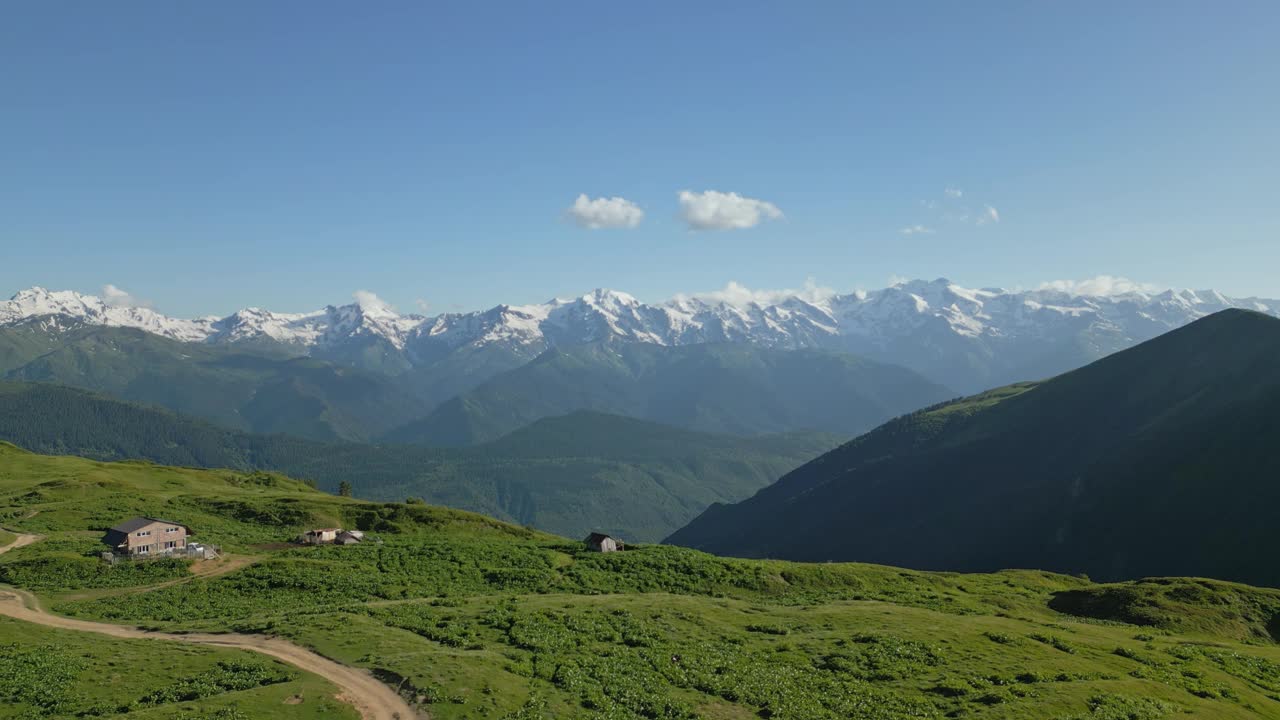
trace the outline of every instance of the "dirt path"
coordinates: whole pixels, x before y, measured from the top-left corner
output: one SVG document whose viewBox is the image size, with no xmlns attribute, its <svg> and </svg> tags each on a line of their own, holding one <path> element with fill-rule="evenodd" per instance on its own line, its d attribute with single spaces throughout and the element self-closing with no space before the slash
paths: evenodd
<svg viewBox="0 0 1280 720">
<path fill-rule="evenodd" d="M 186 634 L 151 632 L 134 627 L 88 621 L 54 615 L 40 607 L 34 596 L 24 591 L 4 588 L 0 593 L 0 614 L 19 620 L 62 629 L 94 633 L 120 638 L 161 640 L 242 649 L 267 655 L 324 678 L 342 689 L 338 699 L 355 707 L 364 720 L 411 720 L 420 716 L 393 690 L 364 671 L 337 663 L 285 640 L 261 635 L 196 633 Z M 40 536 L 20 534 L 15 542 L 0 549 L 0 553 L 36 542 Z"/>
<path fill-rule="evenodd" d="M 17 533 L 16 540 L 6 546 L 0 547 L 0 554 L 22 547 L 29 545 L 39 540 L 43 536 Z"/>
</svg>

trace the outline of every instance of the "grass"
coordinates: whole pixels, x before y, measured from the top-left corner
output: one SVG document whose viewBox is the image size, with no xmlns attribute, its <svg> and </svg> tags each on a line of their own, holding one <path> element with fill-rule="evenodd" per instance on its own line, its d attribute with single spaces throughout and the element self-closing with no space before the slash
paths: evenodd
<svg viewBox="0 0 1280 720">
<path fill-rule="evenodd" d="M 808 564 L 719 558 L 683 548 L 643 545 L 619 554 L 588 553 L 576 543 L 469 514 L 420 504 L 374 504 L 321 494 L 285 478 L 45 457 L 0 448 L 0 523 L 48 537 L 0 558 L 0 575 L 33 589 L 58 613 L 173 630 L 229 630 L 277 634 L 341 662 L 368 669 L 441 719 L 642 718 L 776 719 L 1041 718 L 1049 719 L 1280 718 L 1280 650 L 1266 630 L 1280 612 L 1278 592 L 1195 579 L 1098 586 L 1083 579 L 1028 570 L 985 574 L 926 573 L 862 564 Z M 260 562 L 222 577 L 192 579 L 141 592 L 185 567 L 117 577 L 77 571 L 101 525 L 144 510 L 191 525 L 203 541 L 262 557 Z M 251 711 L 312 712 L 312 705 L 278 706 L 306 677 L 235 692 L 224 686 L 199 703 L 209 717 L 236 702 L 249 717 L 313 717 L 281 714 L 253 715 Z M 161 697 L 163 707 L 140 706 L 128 716 L 180 717 L 188 704 L 170 702 L 178 681 L 94 690 L 92 665 L 62 683 L 69 693 L 109 692 L 114 703 Z M 309 525 L 360 526 L 381 541 L 353 547 L 275 547 Z M 107 641 L 22 626 L 17 645 L 54 658 L 67 634 L 88 645 Z M 219 673 L 221 657 L 199 654 L 201 664 L 176 674 L 189 679 Z M 276 670 L 234 677 L 274 677 Z"/>
<path fill-rule="evenodd" d="M 98 635 L 59 630 L 0 617 L 0 718 L 93 717 L 128 713 L 129 718 L 252 718 L 265 717 L 304 720 L 327 718 L 355 719 L 355 711 L 333 699 L 336 689 L 328 683 L 283 664 L 249 652 L 143 640 L 108 639 Z M 304 702 L 289 705 L 285 700 L 300 697 Z"/>
</svg>

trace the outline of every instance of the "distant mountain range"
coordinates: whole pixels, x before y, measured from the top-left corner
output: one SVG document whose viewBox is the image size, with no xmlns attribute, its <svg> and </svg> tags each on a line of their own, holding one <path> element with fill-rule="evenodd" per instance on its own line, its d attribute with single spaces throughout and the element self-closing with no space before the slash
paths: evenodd
<svg viewBox="0 0 1280 720">
<path fill-rule="evenodd" d="M 548 349 L 610 340 L 672 346 L 738 342 L 779 349 L 821 349 L 851 353 L 910 368 L 949 388 L 968 393 L 1013 381 L 1048 377 L 1145 340 L 1222 309 L 1243 308 L 1277 315 L 1280 301 L 1251 298 L 1229 298 L 1211 290 L 1088 296 L 1052 290 L 1014 291 L 969 288 L 941 279 L 904 282 L 882 290 L 821 297 L 795 295 L 745 304 L 688 296 L 657 304 L 645 304 L 624 293 L 598 289 L 579 298 L 522 306 L 499 305 L 486 311 L 434 316 L 400 315 L 375 299 L 296 315 L 251 308 L 223 318 L 175 319 L 145 308 L 116 306 L 96 297 L 33 287 L 0 304 L 0 327 L 32 324 L 46 332 L 60 332 L 87 325 L 136 329 L 185 343 L 248 347 L 316 358 L 384 373 L 417 373 L 419 388 L 428 402 L 440 402 L 497 374 L 528 362 Z"/>
<path fill-rule="evenodd" d="M 599 529 L 635 541 L 657 541 L 690 520 L 711 503 L 741 500 L 789 470 L 838 444 L 835 436 L 813 433 L 743 438 L 692 432 L 628 418 L 587 412 L 542 419 L 496 441 L 465 449 L 445 450 L 408 446 L 377 446 L 343 442 L 316 442 L 283 435 L 257 435 L 234 431 L 160 409 L 127 403 L 81 390 L 42 383 L 0 382 L 0 439 L 37 452 L 76 455 L 104 460 L 145 460 L 172 465 L 277 471 L 315 481 L 320 488 L 334 493 L 345 479 L 360 498 L 399 501 L 411 496 L 574 537 Z"/>
<path fill-rule="evenodd" d="M 847 437 L 867 431 L 887 419 L 956 395 L 908 369 L 841 353 L 818 350 L 786 350 L 742 344 L 705 344 L 673 347 L 615 340 L 551 348 L 529 363 L 496 376 L 440 405 L 431 415 L 385 434 L 384 441 L 462 446 L 495 439 L 539 419 L 584 410 L 616 414 L 704 432 L 744 435 L 818 429 Z"/>
<path fill-rule="evenodd" d="M 740 504 L 713 506 L 668 541 L 726 555 L 804 560 L 854 560 L 926 569 L 977 571 L 1016 567 L 1087 573 L 1098 580 L 1168 575 L 1204 576 L 1279 586 L 1280 566 L 1274 563 L 1280 532 L 1280 319 L 1250 311 L 1227 310 L 1048 381 L 1009 386 L 898 418 L 805 465 Z"/>
</svg>

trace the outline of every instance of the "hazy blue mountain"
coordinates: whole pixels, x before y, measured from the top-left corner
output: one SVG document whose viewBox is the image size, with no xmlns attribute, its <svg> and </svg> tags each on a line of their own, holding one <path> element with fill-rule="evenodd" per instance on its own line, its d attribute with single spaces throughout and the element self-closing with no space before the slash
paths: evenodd
<svg viewBox="0 0 1280 720">
<path fill-rule="evenodd" d="M 852 436 L 905 412 L 955 395 L 909 370 L 844 354 L 813 350 L 780 350 L 741 344 L 709 344 L 674 347 L 612 341 L 551 349 L 532 362 L 502 374 L 444 403 L 427 417 L 387 434 L 386 440 L 456 447 L 494 439 L 539 419 L 585 409 L 633 417 L 706 432 L 745 435 L 810 429 Z"/>
</svg>

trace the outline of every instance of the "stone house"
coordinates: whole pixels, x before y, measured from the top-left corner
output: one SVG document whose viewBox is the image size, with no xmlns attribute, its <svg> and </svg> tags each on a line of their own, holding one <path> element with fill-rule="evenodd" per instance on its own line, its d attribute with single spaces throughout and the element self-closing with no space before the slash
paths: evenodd
<svg viewBox="0 0 1280 720">
<path fill-rule="evenodd" d="M 124 521 L 109 529 L 103 538 L 103 542 L 112 548 L 113 553 L 135 557 L 151 557 L 186 553 L 187 537 L 194 535 L 187 526 L 171 521 L 148 517 L 136 517 Z"/>
</svg>

